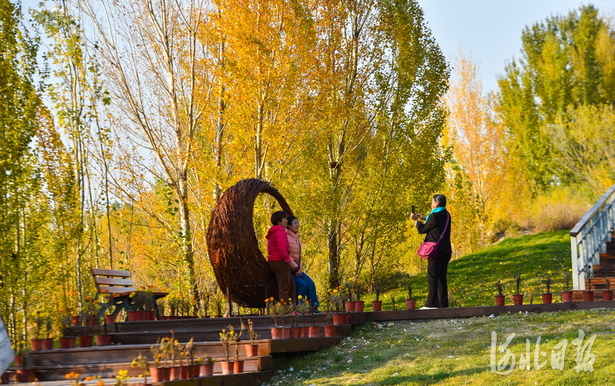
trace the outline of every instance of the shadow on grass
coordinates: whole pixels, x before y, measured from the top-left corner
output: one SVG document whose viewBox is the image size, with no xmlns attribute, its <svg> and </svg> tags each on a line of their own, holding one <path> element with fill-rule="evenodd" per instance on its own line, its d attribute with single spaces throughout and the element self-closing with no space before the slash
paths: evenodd
<svg viewBox="0 0 615 386">
<path fill-rule="evenodd" d="M 441 371 L 434 374 L 421 374 L 406 376 L 392 376 L 384 380 L 376 382 L 361 383 L 357 383 L 357 385 L 365 386 L 374 385 L 386 385 L 413 384 L 428 385 L 437 384 L 445 380 L 459 376 L 464 376 L 469 377 L 477 374 L 491 371 L 491 367 L 482 367 L 478 368 L 473 368 L 456 371 Z"/>
</svg>

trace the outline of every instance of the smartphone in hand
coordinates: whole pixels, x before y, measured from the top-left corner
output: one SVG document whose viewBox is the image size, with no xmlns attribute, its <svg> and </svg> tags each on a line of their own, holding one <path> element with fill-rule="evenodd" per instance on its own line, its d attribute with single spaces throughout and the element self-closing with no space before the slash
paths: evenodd
<svg viewBox="0 0 615 386">
<path fill-rule="evenodd" d="M 414 213 L 412 214 L 416 213 L 415 210 L 415 206 L 413 205 L 411 205 L 411 213 Z"/>
</svg>

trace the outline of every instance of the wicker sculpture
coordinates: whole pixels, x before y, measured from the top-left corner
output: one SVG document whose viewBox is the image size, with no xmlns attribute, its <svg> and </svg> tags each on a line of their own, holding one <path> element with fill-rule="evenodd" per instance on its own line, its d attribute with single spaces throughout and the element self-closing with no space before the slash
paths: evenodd
<svg viewBox="0 0 615 386">
<path fill-rule="evenodd" d="M 275 277 L 271 271 L 265 258 L 259 248 L 253 224 L 253 208 L 256 197 L 261 193 L 268 193 L 276 199 L 282 208 L 288 215 L 292 215 L 292 211 L 278 190 L 265 181 L 254 179 L 248 179 L 240 181 L 226 191 L 213 211 L 207 235 L 207 242 L 210 260 L 219 285 L 224 293 L 229 293 L 232 301 L 246 307 L 260 308 L 265 307 L 265 299 L 272 296 L 277 297 L 277 283 Z"/>
</svg>

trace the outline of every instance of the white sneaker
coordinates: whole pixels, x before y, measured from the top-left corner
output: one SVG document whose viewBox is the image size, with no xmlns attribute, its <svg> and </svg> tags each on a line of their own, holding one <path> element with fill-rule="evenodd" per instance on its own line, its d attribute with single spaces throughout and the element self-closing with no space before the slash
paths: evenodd
<svg viewBox="0 0 615 386">
<path fill-rule="evenodd" d="M 436 307 L 429 307 L 425 306 L 419 309 L 422 310 L 428 310 L 439 309 Z"/>
</svg>

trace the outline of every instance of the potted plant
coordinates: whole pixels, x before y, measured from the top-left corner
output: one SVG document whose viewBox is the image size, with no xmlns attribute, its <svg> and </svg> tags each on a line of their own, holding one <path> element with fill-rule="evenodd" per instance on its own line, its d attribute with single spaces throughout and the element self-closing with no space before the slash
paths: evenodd
<svg viewBox="0 0 615 386">
<path fill-rule="evenodd" d="M 332 312 L 327 312 L 326 315 L 326 323 L 324 327 L 323 326 L 325 337 L 332 337 L 336 336 L 336 325 L 334 324 L 333 317 L 334 314 L 330 313 Z"/>
<path fill-rule="evenodd" d="M 613 292 L 610 288 L 610 280 L 607 278 L 604 279 L 605 283 L 606 290 L 602 291 L 602 296 L 603 300 L 607 301 L 611 301 L 612 300 Z"/>
<path fill-rule="evenodd" d="M 149 367 L 150 369 L 149 363 L 146 357 L 141 353 L 139 353 L 137 357 L 131 363 L 131 368 L 136 368 L 140 369 L 142 372 L 142 374 L 138 376 L 144 378 L 143 384 L 147 386 L 147 377 L 149 374 Z"/>
<path fill-rule="evenodd" d="M 60 349 L 67 349 L 75 347 L 76 337 L 69 335 L 71 330 L 70 331 L 74 317 L 75 316 L 71 313 L 64 315 L 61 319 L 63 336 L 59 338 Z"/>
<path fill-rule="evenodd" d="M 208 355 L 206 353 L 204 358 L 197 358 L 195 361 L 195 365 L 196 363 L 199 367 L 199 375 L 203 377 L 208 377 L 213 376 L 214 365 L 215 359 L 212 358 Z"/>
<path fill-rule="evenodd" d="M 167 344 L 168 338 L 164 338 L 158 340 L 157 344 L 150 347 L 150 351 L 152 352 L 154 363 L 154 367 L 150 367 L 149 371 L 153 382 L 161 382 L 169 380 L 169 372 L 168 367 L 163 366 L 166 362 L 167 358 L 166 357 L 167 351 L 165 345 Z"/>
<path fill-rule="evenodd" d="M 287 307 L 284 303 L 280 302 L 274 303 L 273 297 L 265 300 L 268 304 L 269 312 L 273 315 L 275 327 L 271 329 L 272 339 L 281 339 L 285 338 L 285 330 L 283 326 L 283 318 L 287 311 Z M 290 328 L 288 331 L 288 335 L 290 335 Z"/>
<path fill-rule="evenodd" d="M 588 281 L 588 289 L 584 291 L 583 292 L 583 300 L 586 301 L 593 301 L 594 295 L 594 293 L 592 289 L 592 280 L 594 276 L 594 273 L 593 268 L 590 268 L 587 273 Z"/>
<path fill-rule="evenodd" d="M 33 318 L 33 322 L 32 327 L 30 330 L 32 334 L 32 338 L 30 340 L 32 351 L 39 351 L 43 349 L 43 329 L 45 325 L 45 318 L 37 311 L 36 314 Z"/>
<path fill-rule="evenodd" d="M 505 304 L 505 296 L 503 292 L 503 284 L 502 284 L 500 279 L 499 278 L 496 282 L 496 284 L 497 292 L 495 296 L 495 305 L 498 306 L 504 306 Z"/>
<path fill-rule="evenodd" d="M 24 360 L 27 354 L 28 350 L 27 343 L 23 340 L 23 336 L 13 345 L 14 360 L 13 362 L 14 366 L 19 368 L 23 366 Z"/>
<path fill-rule="evenodd" d="M 382 285 L 378 282 L 373 283 L 373 287 L 375 294 L 375 298 L 376 299 L 371 302 L 372 310 L 374 312 L 381 311 L 382 307 L 382 302 L 379 298 L 381 293 Z"/>
<path fill-rule="evenodd" d="M 412 299 L 412 282 L 410 277 L 408 275 L 407 287 L 408 293 L 408 297 L 405 301 L 407 310 L 415 310 L 416 304 L 416 299 Z"/>
<path fill-rule="evenodd" d="M 226 361 L 221 363 L 222 371 L 223 375 L 232 375 L 234 368 L 233 363 L 230 359 L 230 346 L 234 339 L 234 329 L 232 325 L 228 325 L 228 330 L 224 329 L 219 333 L 220 339 L 225 351 L 225 355 Z"/>
<path fill-rule="evenodd" d="M 519 269 L 515 273 L 513 278 L 515 282 L 516 288 L 516 293 L 512 295 L 513 297 L 513 304 L 516 305 L 522 305 L 523 303 L 523 294 L 520 293 L 521 281 L 521 274 Z"/>
<path fill-rule="evenodd" d="M 176 364 L 180 361 L 181 348 L 178 340 L 174 338 L 174 330 L 171 330 L 171 337 L 167 343 L 169 345 L 167 346 L 168 354 L 171 359 L 171 365 L 169 369 L 169 380 L 172 381 L 180 379 L 181 373 L 181 366 Z"/>
<path fill-rule="evenodd" d="M 250 344 L 245 346 L 246 348 L 246 355 L 247 357 L 251 357 L 258 356 L 258 349 L 259 345 L 253 342 L 259 338 L 258 334 L 254 331 L 253 327 L 253 323 L 251 319 L 248 319 L 247 324 L 248 322 L 248 330 L 250 338 Z"/>
<path fill-rule="evenodd" d="M 180 358 L 185 358 L 187 364 L 179 363 L 182 365 L 181 376 L 182 379 L 194 378 L 198 377 L 200 366 L 195 363 L 194 356 L 195 350 L 194 343 L 194 339 L 192 338 L 183 346 Z"/>
<path fill-rule="evenodd" d="M 344 296 L 341 290 L 341 287 L 337 287 L 329 292 L 328 296 L 328 300 L 330 305 L 330 310 L 333 310 L 334 312 L 332 316 L 334 326 L 335 325 L 340 325 L 345 324 L 345 316 L 341 313 L 342 307 L 344 303 Z"/>
<path fill-rule="evenodd" d="M 552 303 L 552 295 L 550 287 L 551 287 L 551 271 L 548 271 L 547 275 L 545 277 L 542 281 L 542 283 L 544 283 L 546 287 L 546 288 L 542 290 L 544 291 L 541 295 L 542 300 L 543 304 L 548 304 Z"/>
<path fill-rule="evenodd" d="M 355 312 L 363 312 L 364 310 L 364 306 L 365 302 L 361 300 L 361 296 L 363 289 L 362 285 L 360 284 L 356 284 L 355 287 L 356 298 L 355 305 Z"/>
<path fill-rule="evenodd" d="M 572 302 L 572 291 L 570 290 L 571 274 L 571 269 L 570 269 L 564 273 L 564 290 L 561 294 L 562 298 L 562 302 Z"/>
<path fill-rule="evenodd" d="M 309 328 L 306 324 L 306 317 L 313 312 L 312 306 L 308 299 L 301 301 L 297 306 L 298 314 L 304 316 L 303 321 L 303 326 L 299 327 L 299 337 L 305 338 L 309 337 Z M 313 322 L 313 317 L 312 320 Z"/>
<path fill-rule="evenodd" d="M 345 291 L 348 295 L 345 299 L 344 304 L 346 313 L 347 312 L 354 312 L 355 310 L 355 303 L 353 300 L 353 296 L 354 288 L 352 284 L 347 284 L 345 287 L 346 291 Z"/>
<path fill-rule="evenodd" d="M 97 346 L 101 346 L 110 345 L 111 343 L 112 337 L 108 332 L 108 327 L 106 315 L 102 315 L 100 322 L 102 323 L 103 329 L 103 334 L 99 334 L 95 336 L 96 344 Z"/>
<path fill-rule="evenodd" d="M 239 351 L 239 347 L 243 333 L 245 329 L 245 325 L 240 319 L 240 330 L 238 334 L 236 332 L 234 335 L 233 340 L 235 348 L 235 360 L 233 366 L 233 373 L 236 374 L 243 373 L 244 360 L 240 360 Z"/>
</svg>

